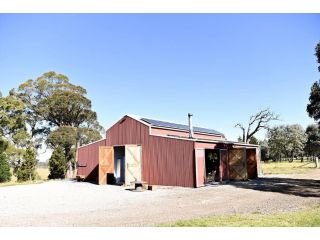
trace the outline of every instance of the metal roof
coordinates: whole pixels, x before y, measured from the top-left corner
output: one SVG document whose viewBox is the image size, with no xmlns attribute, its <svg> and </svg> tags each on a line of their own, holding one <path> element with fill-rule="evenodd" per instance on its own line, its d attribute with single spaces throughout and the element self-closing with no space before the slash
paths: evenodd
<svg viewBox="0 0 320 240">
<path fill-rule="evenodd" d="M 168 128 L 173 129 L 188 131 L 189 130 L 189 126 L 187 125 L 174 123 L 163 121 L 146 118 L 140 118 L 140 120 L 141 120 L 151 125 L 151 126 Z M 225 135 L 215 130 L 206 128 L 197 127 L 193 127 L 193 131 L 199 133 L 203 133 L 219 135 Z"/>
</svg>

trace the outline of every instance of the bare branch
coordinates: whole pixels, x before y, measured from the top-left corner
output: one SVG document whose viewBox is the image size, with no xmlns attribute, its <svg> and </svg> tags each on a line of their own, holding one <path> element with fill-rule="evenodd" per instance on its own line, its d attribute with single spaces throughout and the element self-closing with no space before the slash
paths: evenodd
<svg viewBox="0 0 320 240">
<path fill-rule="evenodd" d="M 245 130 L 245 129 L 241 123 L 237 123 L 234 127 L 239 127 L 243 132 L 243 141 L 247 143 L 249 142 L 250 138 L 260 130 L 263 129 L 268 129 L 269 127 L 268 123 L 275 120 L 279 120 L 279 116 L 274 113 L 268 108 L 266 108 L 251 116 L 250 117 L 248 124 L 247 130 Z M 253 131 L 250 130 L 253 128 Z"/>
<path fill-rule="evenodd" d="M 241 123 L 238 123 L 234 126 L 236 127 L 240 127 L 238 128 L 242 129 L 243 135 L 242 133 L 243 137 L 242 135 L 242 141 L 245 142 L 245 129 Z"/>
</svg>

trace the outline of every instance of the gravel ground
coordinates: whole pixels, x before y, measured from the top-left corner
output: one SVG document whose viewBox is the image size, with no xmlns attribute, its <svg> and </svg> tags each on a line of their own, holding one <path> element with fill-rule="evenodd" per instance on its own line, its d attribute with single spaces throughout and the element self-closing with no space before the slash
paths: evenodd
<svg viewBox="0 0 320 240">
<path fill-rule="evenodd" d="M 225 185 L 212 185 L 196 189 L 175 187 L 160 187 L 153 191 L 133 192 L 117 186 L 101 186 L 83 182 L 65 181 L 51 181 L 40 184 L 0 187 L 0 226 L 151 226 L 167 222 L 198 217 L 227 214 L 260 212 L 267 214 L 282 211 L 292 211 L 320 203 L 320 170 L 314 170 L 307 175 L 270 175 L 256 180 L 245 182 L 237 182 Z"/>
</svg>

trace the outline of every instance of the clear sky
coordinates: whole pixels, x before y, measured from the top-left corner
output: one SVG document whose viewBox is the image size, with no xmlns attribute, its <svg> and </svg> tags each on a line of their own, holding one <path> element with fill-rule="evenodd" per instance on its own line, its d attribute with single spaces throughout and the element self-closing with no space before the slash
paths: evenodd
<svg viewBox="0 0 320 240">
<path fill-rule="evenodd" d="M 247 122 L 249 115 L 264 107 L 269 107 L 281 116 L 282 121 L 276 124 L 289 124 L 298 123 L 305 127 L 314 121 L 307 116 L 306 107 L 311 86 L 319 77 L 314 50 L 316 43 L 320 41 L 320 14 L 298 14 L 108 14 L 37 14 L 0 14 L 0 89 L 5 96 L 10 90 L 29 78 L 35 79 L 43 73 L 52 70 L 67 75 L 72 82 L 86 88 L 100 122 L 106 129 L 117 120 L 127 113 L 184 123 L 187 123 L 187 112 L 194 113 L 194 125 L 212 128 L 224 133 L 229 140 L 236 140 L 241 131 L 233 127 L 237 121 Z M 264 132 L 257 136 L 264 139 Z"/>
</svg>

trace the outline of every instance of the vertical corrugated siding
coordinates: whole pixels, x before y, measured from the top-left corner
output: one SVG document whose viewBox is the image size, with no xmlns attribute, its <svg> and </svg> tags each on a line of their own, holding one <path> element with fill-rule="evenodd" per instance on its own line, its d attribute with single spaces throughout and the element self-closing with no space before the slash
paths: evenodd
<svg viewBox="0 0 320 240">
<path fill-rule="evenodd" d="M 112 127 L 106 132 L 106 146 L 133 144 L 141 144 L 142 148 L 142 179 L 152 185 L 166 185 L 177 186 L 194 187 L 195 180 L 194 179 L 193 142 L 184 140 L 174 139 L 149 135 L 149 127 L 127 116 L 126 118 L 121 120 Z"/>
<path fill-rule="evenodd" d="M 105 139 L 102 140 L 82 147 L 78 149 L 78 165 L 80 165 L 77 170 L 77 174 L 85 176 L 86 180 L 91 181 L 96 181 L 98 176 L 98 172 L 99 154 L 99 146 L 105 146 Z M 85 167 L 83 166 L 86 165 Z"/>
<path fill-rule="evenodd" d="M 86 164 L 86 167 L 78 167 L 78 174 L 86 176 L 88 180 L 96 180 L 98 176 L 99 150 L 99 146 L 112 146 L 133 144 L 142 146 L 142 179 L 152 185 L 165 185 L 174 186 L 195 187 L 195 181 L 194 148 L 219 148 L 226 149 L 238 147 L 234 144 L 226 144 L 204 143 L 195 142 L 179 139 L 175 139 L 157 136 L 153 136 L 149 135 L 149 127 L 130 117 L 125 117 L 109 129 L 106 133 L 106 139 L 78 149 L 78 163 L 81 165 Z"/>
</svg>

